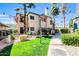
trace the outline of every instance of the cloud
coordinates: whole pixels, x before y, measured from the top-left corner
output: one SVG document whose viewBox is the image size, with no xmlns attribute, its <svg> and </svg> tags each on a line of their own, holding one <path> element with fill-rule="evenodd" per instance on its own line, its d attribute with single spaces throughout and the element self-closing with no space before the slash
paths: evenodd
<svg viewBox="0 0 79 59">
<path fill-rule="evenodd" d="M 7 15 L 1 15 L 0 13 L 0 22 L 6 24 L 15 24 L 15 22 L 14 18 L 10 17 Z"/>
</svg>

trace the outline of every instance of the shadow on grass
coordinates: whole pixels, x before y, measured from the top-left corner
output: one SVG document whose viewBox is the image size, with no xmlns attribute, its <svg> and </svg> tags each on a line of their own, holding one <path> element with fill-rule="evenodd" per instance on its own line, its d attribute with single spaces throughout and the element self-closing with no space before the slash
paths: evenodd
<svg viewBox="0 0 79 59">
<path fill-rule="evenodd" d="M 52 36 L 45 35 L 47 36 L 41 36 L 45 38 L 50 38 L 51 40 Z"/>
<path fill-rule="evenodd" d="M 10 45 L 0 50 L 0 56 L 10 56 L 11 49 L 13 45 L 13 44 Z"/>
</svg>

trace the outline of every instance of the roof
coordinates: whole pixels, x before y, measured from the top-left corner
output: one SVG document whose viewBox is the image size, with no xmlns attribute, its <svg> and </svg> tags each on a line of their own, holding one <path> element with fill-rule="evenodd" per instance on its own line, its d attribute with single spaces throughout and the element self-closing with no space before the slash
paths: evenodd
<svg viewBox="0 0 79 59">
<path fill-rule="evenodd" d="M 71 20 L 78 19 L 79 18 L 78 16 L 74 18 Z"/>
<path fill-rule="evenodd" d="M 34 14 L 40 16 L 39 14 L 32 12 L 28 12 L 27 15 L 31 13 L 32 14 Z"/>
<path fill-rule="evenodd" d="M 27 12 L 26 15 L 30 14 L 34 14 L 40 16 L 44 16 L 51 18 L 50 16 L 46 16 L 47 15 L 41 14 L 42 15 L 32 12 Z M 24 14 L 16 13 L 22 16 Z"/>
<path fill-rule="evenodd" d="M 50 18 L 52 17 L 42 14 L 41 15 L 33 12 L 28 12 L 28 14 L 27 15 L 31 13 L 32 14 L 34 14 L 40 16 L 45 16 Z"/>
<path fill-rule="evenodd" d="M 0 23 L 0 25 L 2 25 L 6 27 L 10 27 L 2 23 Z"/>
<path fill-rule="evenodd" d="M 40 18 L 42 21 L 46 21 L 46 18 L 50 18 L 52 21 L 52 17 L 44 15 L 45 14 L 40 14 L 42 15 L 32 12 L 27 12 L 26 15 L 27 17 L 29 14 L 33 14 L 39 16 L 39 20 Z M 17 13 L 16 15 L 25 16 L 23 14 Z M 19 20 L 15 19 L 16 22 Z"/>
</svg>

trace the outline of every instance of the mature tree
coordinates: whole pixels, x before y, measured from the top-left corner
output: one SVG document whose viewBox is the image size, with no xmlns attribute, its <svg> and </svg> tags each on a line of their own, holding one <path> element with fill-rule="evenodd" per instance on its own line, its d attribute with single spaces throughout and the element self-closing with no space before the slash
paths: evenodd
<svg viewBox="0 0 79 59">
<path fill-rule="evenodd" d="M 24 12 L 24 32 L 25 34 L 28 30 L 28 19 L 26 19 L 27 17 L 26 16 L 27 10 L 26 12 L 27 8 L 33 8 L 31 7 L 35 8 L 35 4 L 31 3 L 23 3 L 22 6 L 23 4 L 23 8 L 16 8 L 16 12 L 17 11 L 23 10 Z"/>
<path fill-rule="evenodd" d="M 54 3 L 52 4 L 51 13 L 52 15 L 54 20 L 53 27 L 52 29 L 55 30 L 55 18 L 58 14 L 59 16 L 59 9 L 56 3 Z M 55 31 L 54 30 L 54 32 L 55 32 Z"/>
</svg>

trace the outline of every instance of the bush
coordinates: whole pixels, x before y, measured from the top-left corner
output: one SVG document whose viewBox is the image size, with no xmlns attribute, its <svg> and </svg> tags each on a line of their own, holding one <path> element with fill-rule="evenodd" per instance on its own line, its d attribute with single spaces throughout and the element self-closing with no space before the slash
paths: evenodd
<svg viewBox="0 0 79 59">
<path fill-rule="evenodd" d="M 47 38 L 52 38 L 52 36 L 47 35 L 45 36 L 41 36 Z"/>
<path fill-rule="evenodd" d="M 15 35 L 18 31 L 16 29 L 13 29 L 12 31 Z"/>
<path fill-rule="evenodd" d="M 78 35 L 79 33 L 79 29 L 76 29 L 75 31 Z"/>
<path fill-rule="evenodd" d="M 62 34 L 61 37 L 62 38 L 62 42 L 66 45 L 79 46 L 79 35 L 75 34 Z"/>
<path fill-rule="evenodd" d="M 26 35 L 32 35 L 32 32 L 27 32 Z"/>
<path fill-rule="evenodd" d="M 43 35 L 47 35 L 51 34 L 51 29 L 49 28 L 42 28 L 42 33 Z"/>
<path fill-rule="evenodd" d="M 59 31 L 59 29 L 55 29 L 55 33 L 58 33 Z"/>
<path fill-rule="evenodd" d="M 15 39 L 15 35 L 13 34 L 11 34 L 11 39 L 14 40 Z"/>
<path fill-rule="evenodd" d="M 69 29 L 61 29 L 61 31 L 60 29 L 61 33 L 69 33 L 70 32 Z"/>
</svg>

